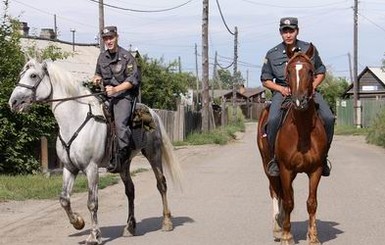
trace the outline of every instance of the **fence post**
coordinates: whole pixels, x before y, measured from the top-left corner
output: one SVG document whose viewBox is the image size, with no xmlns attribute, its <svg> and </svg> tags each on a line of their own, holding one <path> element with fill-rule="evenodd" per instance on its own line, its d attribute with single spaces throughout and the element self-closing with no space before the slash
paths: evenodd
<svg viewBox="0 0 385 245">
<path fill-rule="evenodd" d="M 41 165 L 43 173 L 48 172 L 48 143 L 47 138 L 43 136 L 42 138 L 41 136 Z"/>
</svg>

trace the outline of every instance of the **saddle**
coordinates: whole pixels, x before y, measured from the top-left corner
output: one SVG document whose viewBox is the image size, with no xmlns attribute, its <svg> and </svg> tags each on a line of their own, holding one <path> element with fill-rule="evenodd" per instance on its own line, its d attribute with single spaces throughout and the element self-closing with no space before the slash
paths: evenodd
<svg viewBox="0 0 385 245">
<path fill-rule="evenodd" d="M 132 136 L 131 140 L 132 142 L 130 149 L 132 150 L 144 148 L 147 143 L 147 137 L 146 133 L 154 131 L 156 128 L 156 124 L 149 110 L 149 108 L 142 104 L 136 104 L 135 109 L 132 114 L 132 118 L 130 123 L 130 127 Z M 107 128 L 106 151 L 109 159 L 117 152 L 116 137 L 116 131 L 114 121 L 107 104 L 103 103 L 102 106 L 103 112 L 107 120 Z"/>
</svg>

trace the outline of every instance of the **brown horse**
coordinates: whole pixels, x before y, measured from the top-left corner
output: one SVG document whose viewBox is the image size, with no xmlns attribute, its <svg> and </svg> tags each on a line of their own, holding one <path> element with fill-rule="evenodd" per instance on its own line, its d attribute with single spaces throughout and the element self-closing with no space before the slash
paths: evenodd
<svg viewBox="0 0 385 245">
<path fill-rule="evenodd" d="M 280 175 L 276 177 L 272 177 L 267 174 L 267 164 L 272 158 L 267 138 L 264 129 L 269 113 L 269 108 L 267 107 L 262 111 L 258 126 L 257 141 L 263 162 L 265 172 L 270 182 L 270 193 L 273 200 L 273 224 L 274 222 L 273 234 L 274 238 L 281 241 L 281 245 L 285 244 L 295 244 L 291 230 L 290 215 L 294 207 L 294 193 L 292 185 L 297 173 L 307 173 L 309 180 L 309 193 L 307 201 L 307 209 L 309 216 L 307 239 L 310 244 L 320 244 L 318 237 L 316 225 L 317 193 L 318 185 L 321 177 L 323 162 L 327 149 L 327 138 L 323 123 L 317 113 L 316 104 L 313 99 L 314 66 L 311 61 L 314 52 L 314 48 L 311 43 L 309 49 L 304 53 L 287 50 L 289 60 L 286 67 L 286 81 L 291 90 L 291 94 L 286 114 L 277 135 L 274 149 L 274 153 L 280 169 Z"/>
</svg>

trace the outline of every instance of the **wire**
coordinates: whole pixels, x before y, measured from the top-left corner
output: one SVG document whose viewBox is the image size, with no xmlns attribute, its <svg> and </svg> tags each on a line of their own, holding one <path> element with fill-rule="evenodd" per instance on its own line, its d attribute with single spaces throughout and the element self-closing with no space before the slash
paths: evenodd
<svg viewBox="0 0 385 245">
<path fill-rule="evenodd" d="M 334 5 L 336 5 L 341 3 L 345 3 L 348 1 L 341 1 L 339 2 L 326 4 L 313 6 L 300 6 L 302 7 L 296 6 L 278 5 L 255 2 L 250 0 L 241 0 L 241 1 L 249 3 L 255 5 L 267 6 L 269 7 L 282 8 L 286 9 L 289 8 L 293 8 L 297 9 L 302 8 L 319 8 L 328 7 Z"/>
<path fill-rule="evenodd" d="M 383 31 L 385 32 L 385 29 L 384 28 L 373 21 L 365 16 L 359 13 L 357 14 L 359 15 L 374 25 L 379 28 Z"/>
<path fill-rule="evenodd" d="M 104 3 L 103 4 L 103 5 L 108 7 L 117 9 L 122 10 L 134 12 L 146 13 L 163 12 L 164 12 L 176 9 L 184 6 L 193 1 L 194 0 L 188 0 L 188 1 L 184 3 L 174 7 L 164 9 L 154 10 L 144 10 L 132 9 L 119 7 L 112 5 Z M 95 0 L 91 0 L 89 1 L 97 3 L 99 4 L 99 1 Z"/>
<path fill-rule="evenodd" d="M 216 0 L 216 1 L 220 15 L 225 26 L 227 30 L 231 35 L 235 35 L 236 34 L 232 32 L 229 28 L 224 18 L 220 5 L 218 0 Z"/>
</svg>

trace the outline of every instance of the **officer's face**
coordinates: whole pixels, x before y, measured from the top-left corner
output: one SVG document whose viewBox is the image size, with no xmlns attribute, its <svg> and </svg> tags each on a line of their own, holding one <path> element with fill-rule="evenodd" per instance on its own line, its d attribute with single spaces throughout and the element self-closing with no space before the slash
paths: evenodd
<svg viewBox="0 0 385 245">
<path fill-rule="evenodd" d="M 107 37 L 103 37 L 103 40 L 105 45 L 108 50 L 112 51 L 116 51 L 117 45 L 117 36 L 105 36 Z"/>
<path fill-rule="evenodd" d="M 295 43 L 297 38 L 298 33 L 298 29 L 284 28 L 284 29 L 280 31 L 281 36 L 283 40 L 286 45 L 291 45 Z"/>
</svg>

